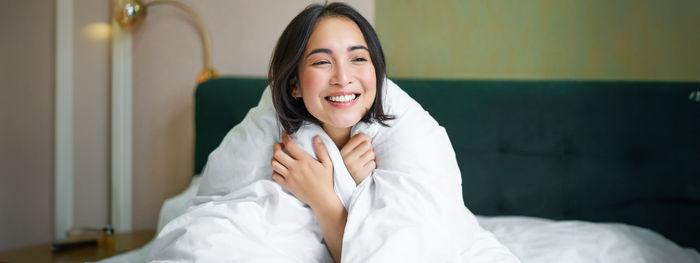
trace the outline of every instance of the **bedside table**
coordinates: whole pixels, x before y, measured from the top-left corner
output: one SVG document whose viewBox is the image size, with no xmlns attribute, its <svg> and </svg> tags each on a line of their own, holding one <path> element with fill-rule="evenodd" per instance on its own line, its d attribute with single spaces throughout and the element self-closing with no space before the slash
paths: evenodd
<svg viewBox="0 0 700 263">
<path fill-rule="evenodd" d="M 50 243 L 14 249 L 0 252 L 0 262 L 76 262 L 95 261 L 109 257 L 134 249 L 139 248 L 152 240 L 155 234 L 155 230 L 145 230 L 123 233 L 116 233 L 113 235 L 114 241 L 113 246 L 98 246 L 100 245 L 76 248 L 58 252 L 51 252 L 51 245 Z"/>
</svg>

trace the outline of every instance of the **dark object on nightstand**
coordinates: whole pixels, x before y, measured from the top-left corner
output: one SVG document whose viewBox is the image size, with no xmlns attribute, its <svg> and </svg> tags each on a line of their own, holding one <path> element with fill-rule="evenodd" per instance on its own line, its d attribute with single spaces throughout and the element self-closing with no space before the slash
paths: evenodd
<svg viewBox="0 0 700 263">
<path fill-rule="evenodd" d="M 51 252 L 55 253 L 76 248 L 85 247 L 96 246 L 98 241 L 94 239 L 90 239 L 88 240 L 66 241 L 52 243 L 51 250 Z"/>
</svg>

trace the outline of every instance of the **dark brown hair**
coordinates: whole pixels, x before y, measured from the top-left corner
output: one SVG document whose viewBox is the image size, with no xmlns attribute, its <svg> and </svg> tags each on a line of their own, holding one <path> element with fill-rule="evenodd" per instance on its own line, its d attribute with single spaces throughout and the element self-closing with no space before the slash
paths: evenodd
<svg viewBox="0 0 700 263">
<path fill-rule="evenodd" d="M 291 96 L 291 81 L 298 77 L 298 66 L 301 60 L 311 34 L 317 22 L 323 17 L 345 17 L 355 22 L 361 31 L 367 44 L 371 60 L 375 70 L 376 82 L 376 94 L 374 102 L 361 121 L 368 123 L 375 121 L 387 127 L 386 121 L 394 119 L 394 116 L 384 114 L 382 102 L 383 90 L 383 84 L 386 74 L 385 58 L 378 38 L 370 23 L 358 12 L 348 5 L 341 3 L 332 3 L 324 5 L 316 4 L 308 6 L 291 21 L 281 35 L 273 52 L 268 73 L 268 79 L 271 89 L 273 103 L 282 126 L 290 134 L 296 132 L 305 121 L 321 124 L 317 119 L 308 112 L 302 100 L 297 100 Z"/>
</svg>

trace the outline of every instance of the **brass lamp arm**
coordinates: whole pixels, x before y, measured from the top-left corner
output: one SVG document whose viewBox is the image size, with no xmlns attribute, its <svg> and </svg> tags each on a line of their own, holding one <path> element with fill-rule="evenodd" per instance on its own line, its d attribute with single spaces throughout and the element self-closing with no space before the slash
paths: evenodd
<svg viewBox="0 0 700 263">
<path fill-rule="evenodd" d="M 198 74 L 197 82 L 201 83 L 213 78 L 218 78 L 218 73 L 211 65 L 211 60 L 210 41 L 208 33 L 198 15 L 188 6 L 180 2 L 173 0 L 154 0 L 144 5 L 140 0 L 115 0 L 114 13 L 114 18 L 119 25 L 122 27 L 128 28 L 138 21 L 142 20 L 146 15 L 146 11 L 148 7 L 158 5 L 168 5 L 176 7 L 186 12 L 195 23 L 202 39 L 203 55 L 203 70 Z"/>
<path fill-rule="evenodd" d="M 191 8 L 184 4 L 180 2 L 172 0 L 154 0 L 144 4 L 144 7 L 147 8 L 151 6 L 160 5 L 170 5 L 179 8 L 187 13 L 194 21 L 200 32 L 202 38 L 204 55 L 204 70 L 211 69 L 210 58 L 210 41 L 209 36 L 200 18 Z"/>
</svg>

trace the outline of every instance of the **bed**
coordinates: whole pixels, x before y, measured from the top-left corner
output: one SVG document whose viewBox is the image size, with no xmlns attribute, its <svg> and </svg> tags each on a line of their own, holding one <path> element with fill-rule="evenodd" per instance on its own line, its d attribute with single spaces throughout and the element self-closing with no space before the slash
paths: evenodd
<svg viewBox="0 0 700 263">
<path fill-rule="evenodd" d="M 524 262 L 700 262 L 700 226 L 697 222 L 700 217 L 700 105 L 691 94 L 700 89 L 700 83 L 661 82 L 540 81 L 432 80 L 396 79 L 396 83 L 416 100 L 447 130 L 462 173 L 463 200 L 483 225 Z M 202 83 L 195 92 L 195 175 L 200 173 L 210 152 L 217 147 L 224 136 L 256 104 L 267 82 L 260 78 L 225 77 Z M 187 191 L 166 201 L 161 211 L 159 229 L 186 207 L 187 200 L 196 192 L 198 179 L 196 175 Z M 106 261 L 138 261 L 143 251 L 135 251 Z"/>
</svg>

